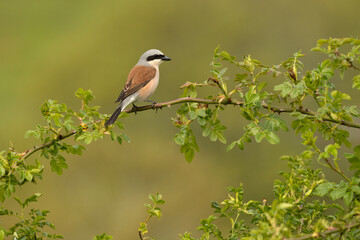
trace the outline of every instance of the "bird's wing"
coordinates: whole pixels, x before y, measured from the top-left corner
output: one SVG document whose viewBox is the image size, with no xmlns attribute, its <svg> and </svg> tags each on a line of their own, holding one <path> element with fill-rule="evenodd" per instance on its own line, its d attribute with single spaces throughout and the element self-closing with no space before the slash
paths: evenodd
<svg viewBox="0 0 360 240">
<path fill-rule="evenodd" d="M 156 70 L 154 67 L 146 66 L 135 66 L 130 72 L 126 83 L 116 102 L 119 102 L 136 92 L 143 87 L 148 83 L 154 78 L 156 74 Z"/>
</svg>

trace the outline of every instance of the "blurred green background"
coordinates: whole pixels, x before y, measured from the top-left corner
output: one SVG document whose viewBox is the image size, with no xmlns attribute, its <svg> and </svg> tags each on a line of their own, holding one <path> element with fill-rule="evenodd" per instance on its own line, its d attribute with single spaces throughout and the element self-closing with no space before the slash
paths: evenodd
<svg viewBox="0 0 360 240">
<path fill-rule="evenodd" d="M 266 64 L 272 65 L 286 59 L 300 49 L 308 56 L 303 61 L 309 70 L 325 56 L 309 51 L 319 38 L 360 36 L 359 0 L 280 1 L 240 0 L 218 1 L 213 0 L 205 1 L 188 0 L 178 1 L 123 1 L 119 0 L 97 1 L 91 0 L 71 1 L 38 0 L 34 1 L 0 1 L 0 106 L 2 110 L 0 144 L 2 149 L 8 149 L 10 139 L 18 151 L 29 148 L 38 142 L 32 139 L 24 139 L 24 132 L 42 122 L 39 106 L 47 99 L 56 99 L 78 109 L 79 101 L 73 96 L 77 88 L 91 89 L 96 97 L 94 104 L 102 106 L 101 112 L 111 114 L 116 106 L 114 102 L 122 88 L 128 73 L 143 52 L 151 48 L 159 48 L 174 61 L 162 64 L 160 84 L 152 99 L 160 102 L 177 98 L 181 93 L 179 86 L 187 81 L 202 82 L 209 76 L 209 65 L 215 47 L 220 44 L 222 49 L 240 58 L 248 54 Z M 178 239 L 177 234 L 187 231 L 194 232 L 201 218 L 207 217 L 212 211 L 210 205 L 211 200 L 220 201 L 226 197 L 225 187 L 244 184 L 246 200 L 272 199 L 272 184 L 279 171 L 286 169 L 286 163 L 278 158 L 282 155 L 298 153 L 302 150 L 299 137 L 293 137 L 293 132 L 281 133 L 281 143 L 275 146 L 265 143 L 248 145 L 244 151 L 225 152 L 226 145 L 211 142 L 201 137 L 201 132 L 196 128 L 200 150 L 191 165 L 185 161 L 173 139 L 177 129 L 173 127 L 170 118 L 175 116 L 176 107 L 156 112 L 152 111 L 142 112 L 123 120 L 131 142 L 120 145 L 107 139 L 91 144 L 82 157 L 68 157 L 69 169 L 60 177 L 46 169 L 44 180 L 33 186 L 27 185 L 15 195 L 24 197 L 36 192 L 44 193 L 40 203 L 34 206 L 52 210 L 48 219 L 56 226 L 56 233 L 64 234 L 66 239 L 91 239 L 94 235 L 106 232 L 118 239 L 138 239 L 137 230 L 138 224 L 146 218 L 145 204 L 149 193 L 161 192 L 167 202 L 163 207 L 163 218 L 159 221 L 155 219 L 150 222 L 150 235 L 158 239 Z M 224 112 L 223 123 L 229 127 L 225 133 L 230 143 L 240 135 L 244 122 L 233 108 L 229 108 Z M 350 77 L 340 83 L 342 89 L 351 89 Z M 358 136 L 352 136 L 353 141 L 360 142 Z M 3 217 L 0 224 L 8 224 Z"/>
</svg>

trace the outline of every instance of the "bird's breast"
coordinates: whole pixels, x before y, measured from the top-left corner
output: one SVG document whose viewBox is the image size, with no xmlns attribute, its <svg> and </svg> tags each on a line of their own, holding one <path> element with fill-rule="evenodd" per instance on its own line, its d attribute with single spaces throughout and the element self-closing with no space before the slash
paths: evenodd
<svg viewBox="0 0 360 240">
<path fill-rule="evenodd" d="M 155 75 L 155 76 L 152 80 L 141 89 L 138 92 L 139 95 L 138 96 L 139 100 L 145 100 L 149 98 L 155 91 L 158 85 L 159 81 L 159 73 L 158 68 Z"/>
</svg>

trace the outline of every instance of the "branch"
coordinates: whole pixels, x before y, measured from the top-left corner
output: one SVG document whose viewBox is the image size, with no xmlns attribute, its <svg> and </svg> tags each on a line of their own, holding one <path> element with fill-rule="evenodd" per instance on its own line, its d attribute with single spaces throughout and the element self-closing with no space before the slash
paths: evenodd
<svg viewBox="0 0 360 240">
<path fill-rule="evenodd" d="M 184 97 L 185 98 L 181 98 L 173 100 L 167 102 L 159 103 L 153 105 L 149 105 L 138 107 L 135 109 L 133 108 L 123 111 L 128 113 L 137 112 L 143 111 L 151 109 L 161 109 L 164 107 L 169 107 L 173 105 L 184 103 L 191 103 L 191 102 L 207 104 L 220 104 L 218 101 L 207 99 L 196 98 Z M 220 103 L 226 105 L 243 105 L 243 103 L 238 102 L 238 103 L 227 100 L 224 101 Z"/>
<path fill-rule="evenodd" d="M 43 144 L 36 146 L 35 146 L 31 149 L 29 149 L 19 155 L 21 155 L 21 157 L 20 161 L 23 161 L 31 155 L 36 152 L 42 149 L 50 146 L 55 143 L 55 142 L 60 141 L 69 137 L 79 132 L 74 130 L 64 135 L 59 135 L 59 137 Z"/>
<path fill-rule="evenodd" d="M 237 101 L 232 101 L 231 99 L 225 100 L 219 103 L 218 101 L 210 99 L 192 98 L 188 97 L 184 97 L 166 102 L 154 104 L 155 105 L 149 105 L 138 107 L 135 109 L 133 108 L 123 111 L 128 113 L 137 112 L 143 111 L 151 109 L 161 109 L 164 107 L 169 107 L 172 105 L 189 102 L 193 102 L 207 104 L 219 104 L 226 105 L 243 106 L 245 103 Z M 298 108 L 283 108 L 270 106 L 264 102 L 262 102 L 261 105 L 263 108 L 272 110 L 274 112 L 280 113 L 284 113 L 299 112 L 306 115 L 314 116 L 318 115 L 315 112 L 308 109 Z M 322 120 L 328 122 L 332 122 L 341 125 L 349 127 L 358 128 L 360 129 L 360 124 L 342 120 L 338 120 L 332 119 L 328 117 L 323 117 Z"/>
<path fill-rule="evenodd" d="M 346 180 L 348 181 L 346 182 L 350 182 L 350 179 L 345 175 L 343 173 L 340 169 L 338 169 L 333 166 L 328 158 L 324 158 L 329 167 L 340 175 Z"/>
<path fill-rule="evenodd" d="M 224 105 L 243 106 L 245 103 L 238 101 L 234 101 L 230 99 L 226 99 L 221 102 L 211 99 L 193 98 L 187 97 L 183 97 L 185 98 L 181 98 L 165 102 L 152 105 L 149 105 L 138 107 L 135 109 L 133 108 L 123 111 L 128 113 L 139 112 L 148 110 L 153 109 L 161 109 L 164 107 L 170 107 L 173 105 L 184 103 L 190 103 L 192 102 L 205 104 L 209 105 L 213 105 L 220 104 Z M 59 137 L 43 144 L 36 146 L 31 149 L 27 150 L 21 154 L 21 161 L 27 158 L 34 153 L 42 149 L 50 146 L 57 141 L 61 141 L 79 132 L 74 130 L 64 135 L 59 135 Z M 308 109 L 292 108 L 283 108 L 270 106 L 262 101 L 261 106 L 266 109 L 269 109 L 274 112 L 280 113 L 284 113 L 299 112 L 303 114 L 312 116 L 316 116 L 316 112 L 312 111 Z M 321 118 L 323 121 L 337 123 L 337 124 L 349 127 L 358 128 L 360 129 L 360 124 L 355 123 L 341 120 L 336 120 L 326 117 Z"/>
<path fill-rule="evenodd" d="M 349 230 L 360 226 L 360 222 L 356 223 L 352 223 L 354 224 L 345 225 L 344 227 L 335 228 L 331 228 L 323 232 L 303 235 L 303 236 L 299 237 L 287 238 L 283 240 L 301 240 L 317 238 L 321 237 L 322 238 L 326 236 L 331 234 L 336 233 L 343 231 Z"/>
</svg>

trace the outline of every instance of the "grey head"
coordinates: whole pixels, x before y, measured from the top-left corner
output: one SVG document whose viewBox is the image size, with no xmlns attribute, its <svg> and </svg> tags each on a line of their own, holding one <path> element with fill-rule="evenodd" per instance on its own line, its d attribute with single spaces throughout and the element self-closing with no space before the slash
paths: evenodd
<svg viewBox="0 0 360 240">
<path fill-rule="evenodd" d="M 158 67 L 162 61 L 170 61 L 171 59 L 163 54 L 160 50 L 155 49 L 151 49 L 142 54 L 137 64 L 135 65 L 141 65 Z"/>
</svg>

